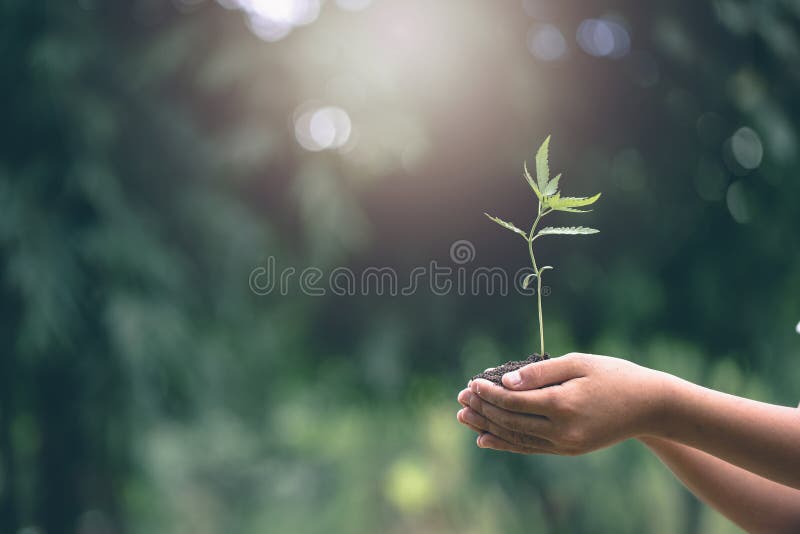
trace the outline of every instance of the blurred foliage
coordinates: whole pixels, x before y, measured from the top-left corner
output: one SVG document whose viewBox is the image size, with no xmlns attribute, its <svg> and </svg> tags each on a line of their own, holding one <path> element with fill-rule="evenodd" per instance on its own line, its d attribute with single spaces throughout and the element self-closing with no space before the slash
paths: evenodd
<svg viewBox="0 0 800 534">
<path fill-rule="evenodd" d="M 528 353 L 536 345 L 532 299 L 509 297 L 361 297 L 255 296 L 248 287 L 249 273 L 271 255 L 283 266 L 390 265 L 402 270 L 446 255 L 452 241 L 465 238 L 476 244 L 479 265 L 522 266 L 514 237 L 496 238 L 482 211 L 529 213 L 530 199 L 518 170 L 548 131 L 558 140 L 551 158 L 579 192 L 607 192 L 587 222 L 604 230 L 596 241 L 578 249 L 565 242 L 547 246 L 563 261 L 549 279 L 554 291 L 545 303 L 552 352 L 591 351 L 624 357 L 730 392 L 784 405 L 797 403 L 800 291 L 798 154 L 800 3 L 794 0 L 645 3 L 631 1 L 483 3 L 378 0 L 364 12 L 344 12 L 328 1 L 317 21 L 276 42 L 264 42 L 250 32 L 241 12 L 204 0 L 25 2 L 0 1 L 3 94 L 0 136 L 0 248 L 2 252 L 0 394 L 0 532 L 51 533 L 160 532 L 731 532 L 732 527 L 689 495 L 654 458 L 634 442 L 580 458 L 528 458 L 478 450 L 455 420 L 455 392 L 477 369 Z M 313 99 L 327 99 L 350 110 L 360 144 L 349 153 L 303 151 L 294 138 L 293 112 Z M 618 59 L 591 57 L 571 41 L 582 19 L 609 15 L 622 22 L 631 36 L 631 53 Z M 570 53 L 552 64 L 532 58 L 525 46 L 527 31 L 540 17 L 566 34 Z M 361 86 L 330 81 L 353 71 Z M 400 42 L 410 26 L 426 38 Z"/>
</svg>

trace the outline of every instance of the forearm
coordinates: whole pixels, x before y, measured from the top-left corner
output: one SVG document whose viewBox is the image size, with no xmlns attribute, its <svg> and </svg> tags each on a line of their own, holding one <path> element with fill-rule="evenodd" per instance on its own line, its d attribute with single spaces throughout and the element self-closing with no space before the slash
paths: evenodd
<svg viewBox="0 0 800 534">
<path fill-rule="evenodd" d="M 758 402 L 714 391 L 670 376 L 667 381 L 665 407 L 661 417 L 657 418 L 649 435 L 675 441 L 706 452 L 729 463 L 776 482 L 800 489 L 800 413 L 797 409 Z"/>
<path fill-rule="evenodd" d="M 792 533 L 800 531 L 800 491 L 771 481 L 723 461 L 703 452 L 681 444 L 658 438 L 648 437 L 639 439 L 654 452 L 662 461 L 698 498 L 724 515 L 750 533 Z"/>
</svg>

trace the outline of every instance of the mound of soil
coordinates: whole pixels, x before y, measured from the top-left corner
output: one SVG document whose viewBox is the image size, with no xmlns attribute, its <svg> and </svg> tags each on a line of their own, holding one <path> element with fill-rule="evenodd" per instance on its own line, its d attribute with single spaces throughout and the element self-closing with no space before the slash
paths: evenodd
<svg viewBox="0 0 800 534">
<path fill-rule="evenodd" d="M 502 386 L 502 376 L 507 373 L 518 369 L 530 364 L 549 359 L 551 357 L 546 352 L 543 356 L 538 354 L 533 354 L 524 360 L 512 361 L 507 362 L 497 367 L 491 368 L 479 374 L 472 377 L 473 380 L 478 378 L 485 379 Z"/>
</svg>

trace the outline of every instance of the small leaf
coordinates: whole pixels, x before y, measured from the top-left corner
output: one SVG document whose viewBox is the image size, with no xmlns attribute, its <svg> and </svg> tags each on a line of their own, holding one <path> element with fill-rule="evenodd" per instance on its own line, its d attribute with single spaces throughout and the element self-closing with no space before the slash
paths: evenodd
<svg viewBox="0 0 800 534">
<path fill-rule="evenodd" d="M 574 213 L 588 213 L 594 210 L 583 210 L 572 208 L 564 207 L 560 207 L 556 209 L 558 210 L 557 211 L 569 212 Z"/>
<path fill-rule="evenodd" d="M 583 235 L 594 234 L 600 232 L 597 229 L 580 226 L 575 227 L 547 227 L 543 228 L 537 233 L 535 237 L 546 235 Z"/>
<path fill-rule="evenodd" d="M 534 273 L 530 273 L 532 274 L 528 274 L 524 279 L 522 285 L 524 289 L 527 289 L 531 281 L 531 280 L 535 279 L 537 275 Z"/>
<path fill-rule="evenodd" d="M 554 267 L 550 266 L 543 266 L 539 271 L 540 274 L 547 270 L 554 270 Z"/>
<path fill-rule="evenodd" d="M 538 187 L 536 183 L 530 174 L 527 166 L 527 162 L 524 162 L 524 176 L 526 180 L 540 201 L 542 200 L 543 196 Z"/>
<path fill-rule="evenodd" d="M 559 192 L 557 192 L 553 195 L 544 197 L 542 201 L 544 208 L 548 208 L 552 210 L 580 213 L 585 213 L 593 210 L 578 210 L 570 206 L 564 206 L 564 200 L 568 199 L 567 205 L 573 202 L 576 197 L 561 197 Z"/>
<path fill-rule="evenodd" d="M 542 192 L 543 196 L 548 197 L 556 194 L 558 190 L 558 184 L 561 177 L 561 173 L 548 183 L 546 187 Z"/>
<path fill-rule="evenodd" d="M 488 218 L 493 221 L 505 228 L 514 232 L 520 235 L 527 240 L 529 236 L 525 232 L 517 227 L 512 223 L 504 221 L 501 219 L 492 216 L 485 212 L 485 214 Z"/>
<path fill-rule="evenodd" d="M 549 179 L 549 166 L 548 157 L 550 137 L 548 134 L 548 136 L 537 151 L 536 158 L 536 167 L 537 181 L 540 191 L 544 191 L 546 189 Z"/>
<path fill-rule="evenodd" d="M 597 201 L 600 198 L 601 192 L 591 197 L 561 197 L 548 202 L 549 206 L 556 210 L 567 211 L 562 208 L 573 208 L 591 205 Z"/>
</svg>

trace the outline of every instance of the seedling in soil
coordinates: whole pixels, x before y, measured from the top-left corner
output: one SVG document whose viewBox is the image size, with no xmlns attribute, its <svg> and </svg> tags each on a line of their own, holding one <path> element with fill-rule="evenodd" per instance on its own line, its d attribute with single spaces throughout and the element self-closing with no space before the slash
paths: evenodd
<svg viewBox="0 0 800 534">
<path fill-rule="evenodd" d="M 484 378 L 501 385 L 502 375 L 531 363 L 550 358 L 544 346 L 544 324 L 542 310 L 542 276 L 545 271 L 553 269 L 549 264 L 539 267 L 534 252 L 534 242 L 543 236 L 562 235 L 586 235 L 598 233 L 597 229 L 582 226 L 554 227 L 550 226 L 539 228 L 540 223 L 544 217 L 556 211 L 572 213 L 585 213 L 592 210 L 581 209 L 596 203 L 602 193 L 589 197 L 562 197 L 559 189 L 561 173 L 551 179 L 548 158 L 550 135 L 542 144 L 536 154 L 536 180 L 531 175 L 525 162 L 524 167 L 524 177 L 538 199 L 537 215 L 529 231 L 524 231 L 513 224 L 496 217 L 486 214 L 487 217 L 504 228 L 518 234 L 526 243 L 533 271 L 524 278 L 523 287 L 527 289 L 534 280 L 536 284 L 536 290 L 540 344 L 540 354 L 533 354 L 524 360 L 507 362 L 499 367 L 489 369 L 473 378 Z"/>
</svg>

